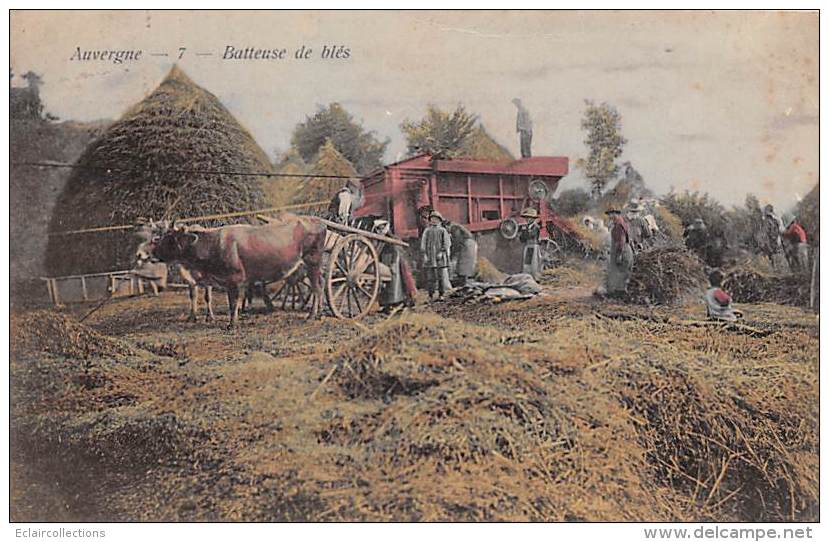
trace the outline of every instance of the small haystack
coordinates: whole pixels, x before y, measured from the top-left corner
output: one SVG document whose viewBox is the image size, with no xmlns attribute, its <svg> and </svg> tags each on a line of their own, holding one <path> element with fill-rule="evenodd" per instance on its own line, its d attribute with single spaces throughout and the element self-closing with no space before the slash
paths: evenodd
<svg viewBox="0 0 829 542">
<path fill-rule="evenodd" d="M 707 284 L 707 280 L 702 263 L 695 255 L 682 248 L 664 247 L 640 253 L 636 256 L 632 275 L 628 285 L 627 300 L 632 303 L 665 305 L 678 304 L 694 299 L 701 299 Z"/>
<path fill-rule="evenodd" d="M 778 275 L 759 272 L 756 268 L 739 267 L 731 270 L 727 273 L 723 283 L 723 288 L 731 294 L 735 302 L 744 303 L 772 302 L 781 304 L 808 307 L 810 300 L 810 274 L 794 274 Z"/>
<path fill-rule="evenodd" d="M 304 179 L 297 175 L 305 175 L 308 171 L 308 166 L 304 161 L 299 153 L 296 149 L 292 148 L 283 155 L 276 167 L 277 172 L 286 175 L 285 177 L 277 177 L 275 182 L 268 183 L 265 189 L 267 198 L 271 205 L 276 206 L 282 206 L 291 204 L 298 191 L 301 189 Z"/>
<path fill-rule="evenodd" d="M 487 160 L 502 163 L 512 162 L 516 159 L 511 152 L 505 147 L 496 141 L 492 137 L 482 125 L 478 125 L 463 143 L 459 152 L 459 157 L 481 160 Z"/>
<path fill-rule="evenodd" d="M 352 163 L 336 149 L 331 140 L 327 139 L 317 153 L 308 171 L 310 176 L 302 181 L 292 199 L 292 204 L 298 204 L 319 201 L 329 201 L 345 184 L 348 178 L 333 178 L 324 176 L 358 177 L 357 172 Z"/>
<path fill-rule="evenodd" d="M 194 83 L 178 67 L 173 67 L 159 87 L 127 112 L 86 149 L 60 197 L 54 211 L 49 228 L 51 232 L 133 223 L 140 217 L 160 219 L 253 210 L 267 206 L 262 184 L 266 178 L 226 173 L 270 173 L 272 168 L 267 156 L 248 133 L 214 95 Z M 54 275 L 101 272 L 131 267 L 136 242 L 129 231 L 51 237 L 47 250 L 47 270 Z"/>
<path fill-rule="evenodd" d="M 43 352 L 61 356 L 79 359 L 86 359 L 97 356 L 118 356 L 131 354 L 132 348 L 117 340 L 99 333 L 68 315 L 48 310 L 41 310 L 20 314 L 11 314 L 11 350 L 18 355 L 24 352 Z"/>
<path fill-rule="evenodd" d="M 483 256 L 479 256 L 477 266 L 477 271 L 476 278 L 481 282 L 496 284 L 502 284 L 508 275 L 502 272 L 489 260 Z"/>
</svg>

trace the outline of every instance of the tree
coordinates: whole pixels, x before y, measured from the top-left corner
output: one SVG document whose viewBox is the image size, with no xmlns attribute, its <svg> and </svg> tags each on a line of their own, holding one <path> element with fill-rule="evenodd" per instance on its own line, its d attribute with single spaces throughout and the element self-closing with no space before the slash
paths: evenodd
<svg viewBox="0 0 829 542">
<path fill-rule="evenodd" d="M 621 156 L 623 148 L 627 141 L 621 134 L 621 116 L 616 108 L 606 103 L 597 105 L 586 99 L 586 109 L 580 127 L 588 133 L 584 141 L 589 151 L 587 159 L 579 159 L 577 163 L 578 167 L 582 168 L 591 185 L 591 189 L 594 197 L 598 198 L 610 180 L 616 177 L 621 167 L 615 161 Z"/>
<path fill-rule="evenodd" d="M 352 163 L 359 173 L 366 174 L 382 166 L 382 159 L 390 140 L 378 141 L 373 131 L 366 131 L 339 103 L 332 103 L 325 107 L 321 107 L 315 114 L 296 126 L 292 135 L 291 144 L 297 150 L 304 161 L 311 162 L 329 138 L 336 150 Z"/>
<path fill-rule="evenodd" d="M 477 116 L 467 112 L 463 106 L 459 105 L 451 114 L 443 111 L 431 104 L 427 109 L 427 115 L 418 122 L 404 121 L 400 127 L 406 137 L 409 155 L 414 155 L 422 153 L 429 153 L 435 158 L 453 158 L 461 154 L 464 146 L 473 134 L 478 120 Z"/>
</svg>

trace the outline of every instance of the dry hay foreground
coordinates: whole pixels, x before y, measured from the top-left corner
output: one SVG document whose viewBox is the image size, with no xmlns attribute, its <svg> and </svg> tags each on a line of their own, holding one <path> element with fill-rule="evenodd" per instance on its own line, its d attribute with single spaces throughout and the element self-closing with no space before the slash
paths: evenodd
<svg viewBox="0 0 829 542">
<path fill-rule="evenodd" d="M 815 318 L 800 310 L 772 305 L 751 306 L 752 325 L 765 331 L 763 338 L 720 327 L 684 325 L 699 307 L 664 312 L 579 299 L 540 298 L 524 303 L 467 306 L 437 305 L 400 316 L 354 324 L 340 321 L 306 322 L 284 313 L 250 315 L 238 335 L 183 321 L 185 301 L 178 295 L 106 306 L 86 327 L 50 310 L 13 316 L 12 402 L 12 517 L 16 520 L 502 520 L 816 520 L 818 515 L 818 342 Z"/>
</svg>

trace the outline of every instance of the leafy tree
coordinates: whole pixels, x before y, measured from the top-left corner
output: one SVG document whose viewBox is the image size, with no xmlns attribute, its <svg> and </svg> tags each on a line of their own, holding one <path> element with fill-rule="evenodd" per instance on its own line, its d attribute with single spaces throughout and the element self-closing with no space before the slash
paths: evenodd
<svg viewBox="0 0 829 542">
<path fill-rule="evenodd" d="M 475 130 L 478 117 L 466 111 L 461 104 L 452 113 L 444 112 L 435 106 L 430 105 L 424 118 L 417 122 L 405 121 L 400 126 L 407 139 L 408 153 L 412 155 L 423 153 L 428 153 L 437 158 L 453 158 L 462 154 L 464 147 Z"/>
<path fill-rule="evenodd" d="M 577 165 L 584 170 L 586 176 L 590 182 L 593 195 L 598 198 L 610 180 L 616 177 L 620 169 L 616 161 L 621 156 L 623 148 L 627 141 L 621 134 L 621 115 L 614 107 L 606 103 L 598 105 L 586 99 L 586 109 L 580 127 L 588 132 L 585 141 L 589 151 L 588 158 L 577 160 Z"/>
<path fill-rule="evenodd" d="M 291 144 L 297 150 L 304 161 L 311 163 L 326 140 L 330 140 L 335 149 L 354 165 L 359 173 L 366 174 L 382 166 L 382 159 L 390 140 L 378 141 L 373 131 L 367 131 L 338 103 L 332 103 L 325 107 L 321 107 L 315 114 L 296 126 L 292 135 Z"/>
</svg>

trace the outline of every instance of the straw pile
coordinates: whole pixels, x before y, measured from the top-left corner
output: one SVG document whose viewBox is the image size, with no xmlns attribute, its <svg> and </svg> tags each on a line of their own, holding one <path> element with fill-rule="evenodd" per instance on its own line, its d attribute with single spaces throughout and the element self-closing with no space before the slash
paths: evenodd
<svg viewBox="0 0 829 542">
<path fill-rule="evenodd" d="M 723 288 L 731 294 L 735 302 L 746 303 L 769 302 L 807 307 L 810 301 L 810 274 L 789 274 L 785 275 L 767 274 L 759 271 L 755 268 L 739 267 L 729 271 L 723 282 Z"/>
<path fill-rule="evenodd" d="M 547 301 L 540 297 L 522 304 L 468 307 L 454 319 L 416 312 L 380 321 L 370 328 L 335 319 L 314 324 L 277 314 L 251 320 L 231 337 L 202 328 L 140 330 L 142 343 L 176 336 L 189 349 L 205 349 L 204 364 L 140 355 L 116 361 L 94 356 L 87 365 L 53 356 L 12 362 L 14 450 L 28 438 L 34 452 L 59 459 L 58 484 L 93 471 L 100 479 L 79 495 L 101 495 L 102 507 L 78 513 L 76 520 L 309 521 L 815 521 L 818 516 L 818 344 L 815 317 L 793 307 L 765 306 L 751 309 L 776 325 L 763 338 L 719 328 L 686 325 L 657 316 L 678 313 L 677 309 L 626 307 L 623 320 L 614 311 L 625 307 L 569 298 Z M 95 316 L 98 328 L 122 331 L 133 316 L 109 306 Z M 306 341 L 277 358 L 263 351 L 301 337 Z M 151 312 L 158 300 L 135 301 Z"/>
<path fill-rule="evenodd" d="M 51 354 L 82 359 L 88 359 L 94 356 L 113 356 L 131 354 L 130 347 L 116 340 L 101 334 L 78 322 L 70 316 L 47 310 L 39 310 L 18 315 L 13 313 L 11 319 L 11 347 L 13 352 L 30 351 L 45 352 Z"/>
<path fill-rule="evenodd" d="M 234 118 L 215 96 L 194 83 L 175 66 L 157 89 L 127 112 L 86 149 L 60 197 L 53 213 L 49 229 L 53 232 L 115 224 L 132 224 L 140 217 L 157 219 L 232 212 L 267 207 L 262 185 L 266 178 L 211 172 L 232 172 L 251 173 L 272 171 L 268 158 L 251 136 Z M 54 275 L 98 272 L 131 267 L 136 242 L 128 231 L 53 237 L 47 248 L 47 269 Z"/>
<path fill-rule="evenodd" d="M 476 268 L 477 270 L 476 278 L 481 282 L 496 284 L 501 284 L 506 279 L 507 275 L 496 268 L 494 264 L 489 260 L 483 256 L 479 256 Z"/>
<path fill-rule="evenodd" d="M 650 250 L 636 255 L 632 274 L 628 286 L 626 300 L 632 303 L 651 305 L 662 305 L 679 304 L 694 299 L 700 299 L 707 285 L 707 281 L 702 262 L 694 255 L 683 248 L 663 247 Z"/>
<path fill-rule="evenodd" d="M 361 452 L 360 478 L 373 469 L 397 486 L 368 477 L 368 491 L 348 494 L 366 511 L 378 506 L 397 511 L 395 518 L 439 520 L 656 520 L 702 518 L 770 520 L 815 518 L 817 498 L 817 441 L 816 365 L 809 363 L 769 366 L 768 360 L 736 359 L 725 353 L 706 355 L 647 340 L 664 331 L 659 324 L 605 320 L 569 322 L 547 337 L 504 335 L 497 330 L 419 314 L 383 325 L 338 351 L 333 382 L 348 401 L 380 401 L 378 411 L 353 418 L 346 426 L 338 419 L 321 432 L 323 445 Z M 679 335 L 696 342 L 712 331 L 695 329 Z"/>
</svg>

